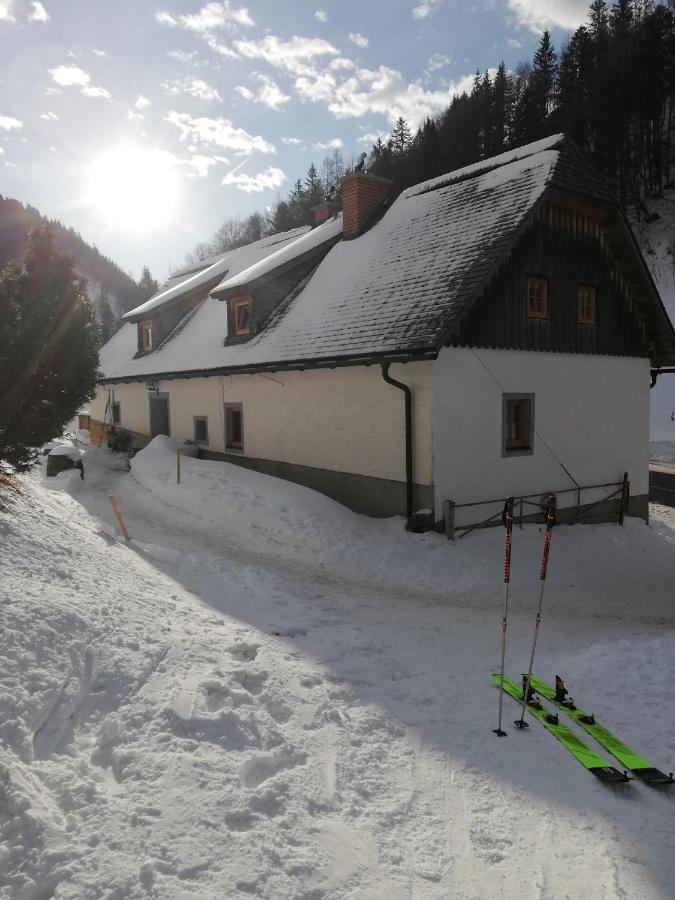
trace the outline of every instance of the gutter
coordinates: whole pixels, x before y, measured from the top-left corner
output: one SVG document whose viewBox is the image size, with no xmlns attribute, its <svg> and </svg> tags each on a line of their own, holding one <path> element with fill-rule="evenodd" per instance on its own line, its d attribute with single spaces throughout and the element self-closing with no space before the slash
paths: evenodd
<svg viewBox="0 0 675 900">
<path fill-rule="evenodd" d="M 381 362 L 382 376 L 385 382 L 403 391 L 405 400 L 405 447 L 406 469 L 406 516 L 409 521 L 413 514 L 413 463 L 412 434 L 412 393 L 409 386 L 392 378 L 389 374 L 390 362 Z"/>
<path fill-rule="evenodd" d="M 366 366 L 398 362 L 403 363 L 435 360 L 439 354 L 436 350 L 425 350 L 398 351 L 323 358 L 262 363 L 179 371 L 174 370 L 140 373 L 129 375 L 105 376 L 99 379 L 96 383 L 103 384 L 142 383 L 151 380 L 169 380 L 193 378 L 204 378 L 244 374 L 271 373 L 289 371 L 301 371 L 319 369 L 332 369 L 350 366 Z"/>
</svg>

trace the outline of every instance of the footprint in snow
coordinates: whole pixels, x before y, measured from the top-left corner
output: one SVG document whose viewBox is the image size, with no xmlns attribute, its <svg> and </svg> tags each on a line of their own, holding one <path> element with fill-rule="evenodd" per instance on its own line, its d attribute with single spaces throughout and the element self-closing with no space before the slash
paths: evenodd
<svg viewBox="0 0 675 900">
<path fill-rule="evenodd" d="M 234 645 L 226 650 L 235 659 L 240 662 L 250 662 L 256 659 L 260 646 L 260 645 L 246 643 L 242 642 Z"/>
<path fill-rule="evenodd" d="M 241 775 L 241 782 L 245 788 L 256 788 L 261 784 L 281 772 L 306 763 L 307 757 L 305 753 L 292 753 L 288 752 L 266 757 L 256 757 L 247 761 L 242 768 Z"/>
</svg>

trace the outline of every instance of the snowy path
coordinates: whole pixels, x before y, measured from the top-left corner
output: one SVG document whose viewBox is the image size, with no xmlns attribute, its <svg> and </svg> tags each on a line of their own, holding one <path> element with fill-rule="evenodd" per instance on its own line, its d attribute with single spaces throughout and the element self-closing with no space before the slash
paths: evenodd
<svg viewBox="0 0 675 900">
<path fill-rule="evenodd" d="M 440 539 L 396 535 L 382 522 L 382 544 L 372 537 L 370 574 L 364 569 L 369 554 L 347 545 L 302 554 L 296 546 L 243 540 L 240 534 L 162 502 L 130 477 L 97 464 L 72 496 L 31 480 L 0 519 L 3 621 L 7 624 L 0 664 L 0 896 L 10 898 L 215 898 L 253 895 L 268 898 L 671 898 L 675 797 L 635 784 L 614 790 L 594 781 L 542 728 L 494 739 L 496 696 L 486 677 L 498 662 L 501 536 L 496 530 L 454 549 Z M 628 741 L 666 768 L 675 760 L 672 672 L 674 648 L 675 523 L 663 521 L 651 530 L 642 526 L 558 529 L 552 564 L 550 605 L 545 612 L 537 667 L 542 675 L 567 674 L 573 691 Z M 512 672 L 523 662 L 530 637 L 540 534 L 533 526 L 516 535 L 517 569 L 509 646 Z M 117 496 L 135 540 L 130 548 L 95 535 L 100 520 L 112 527 L 108 492 Z M 383 543 L 408 554 L 400 566 L 392 562 Z M 507 723 L 516 709 L 505 703 Z"/>
</svg>

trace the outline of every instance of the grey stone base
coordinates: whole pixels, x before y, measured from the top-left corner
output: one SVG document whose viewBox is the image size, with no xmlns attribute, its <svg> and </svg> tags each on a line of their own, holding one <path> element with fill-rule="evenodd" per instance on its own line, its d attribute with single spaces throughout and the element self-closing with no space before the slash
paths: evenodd
<svg viewBox="0 0 675 900">
<path fill-rule="evenodd" d="M 406 483 L 402 482 L 329 470 L 270 460 L 250 458 L 236 454 L 226 454 L 200 448 L 199 458 L 225 461 L 269 475 L 303 485 L 329 496 L 354 511 L 377 517 L 406 516 Z M 414 485 L 414 509 L 434 508 L 434 491 L 432 485 Z"/>
</svg>

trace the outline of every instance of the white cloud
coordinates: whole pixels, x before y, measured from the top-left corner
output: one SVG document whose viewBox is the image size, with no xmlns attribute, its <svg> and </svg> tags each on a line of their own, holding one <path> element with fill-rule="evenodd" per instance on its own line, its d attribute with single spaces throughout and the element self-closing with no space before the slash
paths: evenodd
<svg viewBox="0 0 675 900">
<path fill-rule="evenodd" d="M 358 33 L 349 33 L 348 37 L 350 41 L 360 48 L 367 48 L 369 44 L 369 39 L 363 35 L 357 32 Z"/>
<path fill-rule="evenodd" d="M 177 79 L 171 82 L 163 82 L 161 85 L 168 94 L 175 95 L 186 95 L 207 101 L 223 101 L 217 89 L 213 87 L 203 80 L 187 76 L 181 79 Z"/>
<path fill-rule="evenodd" d="M 28 17 L 28 22 L 38 22 L 48 24 L 52 19 L 42 3 L 37 0 L 32 0 L 31 5 L 32 9 Z"/>
<path fill-rule="evenodd" d="M 223 162 L 227 163 L 227 160 L 221 157 L 214 157 L 198 154 L 194 154 L 188 159 L 182 162 L 189 167 L 185 177 L 194 178 L 204 178 L 208 176 L 210 168 Z"/>
<path fill-rule="evenodd" d="M 141 94 L 139 94 L 134 104 L 134 107 L 139 110 L 146 108 L 150 105 L 151 101 L 148 98 Z"/>
<path fill-rule="evenodd" d="M 55 114 L 53 112 L 49 111 L 49 112 L 41 114 L 40 118 L 47 121 L 58 120 L 59 117 Z"/>
<path fill-rule="evenodd" d="M 312 79 L 303 77 L 296 79 L 296 88 L 303 99 L 325 103 L 328 109 L 338 118 L 358 117 L 374 113 L 385 116 L 389 122 L 393 122 L 402 115 L 413 129 L 417 127 L 429 116 L 433 116 L 445 109 L 454 95 L 471 90 L 473 75 L 467 75 L 442 90 L 428 91 L 418 82 L 408 83 L 398 71 L 382 65 L 377 70 L 360 69 L 353 75 L 340 83 L 329 73 L 323 73 Z"/>
<path fill-rule="evenodd" d="M 5 116 L 0 114 L 0 129 L 8 131 L 19 129 L 23 127 L 23 123 L 19 120 L 13 117 L 9 116 Z"/>
<path fill-rule="evenodd" d="M 258 73 L 253 73 L 253 78 L 258 81 L 259 85 L 258 89 L 254 92 L 244 86 L 237 86 L 237 90 L 241 96 L 248 100 L 264 105 L 274 110 L 278 110 L 291 99 L 289 95 L 285 94 L 274 81 L 264 74 Z"/>
<path fill-rule="evenodd" d="M 111 99 L 110 93 L 105 89 L 101 87 L 90 85 L 90 75 L 84 70 L 75 66 L 64 66 L 62 65 L 48 70 L 51 77 L 54 82 L 62 87 L 69 87 L 73 86 L 80 87 L 82 95 L 93 98 Z"/>
<path fill-rule="evenodd" d="M 72 66 L 62 66 L 64 65 L 48 70 L 54 82 L 62 86 L 79 86 L 83 87 L 89 84 L 90 80 L 88 73 L 78 67 Z"/>
<path fill-rule="evenodd" d="M 227 0 L 221 2 L 211 2 L 206 4 L 197 13 L 175 15 L 165 11 L 157 12 L 156 17 L 157 21 L 171 27 L 180 27 L 196 33 L 203 34 L 225 29 L 231 30 L 241 26 L 253 26 L 254 23 L 245 7 L 235 7 Z"/>
<path fill-rule="evenodd" d="M 199 117 L 195 118 L 186 113 L 171 111 L 165 120 L 176 126 L 181 132 L 180 137 L 181 141 L 188 139 L 197 143 L 211 144 L 234 151 L 236 155 L 249 154 L 254 152 L 267 153 L 276 153 L 275 147 L 260 136 L 251 135 L 243 129 L 235 127 L 229 120 L 221 117 Z"/>
<path fill-rule="evenodd" d="M 514 49 L 520 49 L 524 46 L 521 40 L 511 37 L 506 40 L 507 46 Z"/>
<path fill-rule="evenodd" d="M 343 141 L 339 138 L 334 138 L 324 142 L 317 142 L 312 145 L 313 149 L 320 150 L 340 149 L 344 146 Z"/>
<path fill-rule="evenodd" d="M 327 22 L 329 18 L 328 14 L 325 10 L 320 8 L 315 11 L 314 15 L 316 19 L 322 22 Z"/>
<path fill-rule="evenodd" d="M 355 67 L 355 63 L 350 59 L 342 57 L 336 57 L 330 61 L 328 68 L 332 71 L 351 70 Z"/>
<path fill-rule="evenodd" d="M 15 22 L 15 18 L 12 13 L 13 5 L 13 0 L 0 0 L 0 21 Z"/>
<path fill-rule="evenodd" d="M 434 52 L 427 62 L 426 73 L 431 73 L 440 69 L 450 64 L 451 58 L 444 54 Z"/>
<path fill-rule="evenodd" d="M 180 50 L 171 50 L 166 54 L 171 58 L 175 59 L 178 61 L 186 63 L 195 60 L 198 56 L 197 51 L 191 51 L 191 52 Z"/>
<path fill-rule="evenodd" d="M 87 86 L 82 88 L 81 93 L 85 96 L 92 98 L 111 99 L 111 95 L 108 90 L 98 86 Z"/>
<path fill-rule="evenodd" d="M 557 0 L 553 3 L 548 0 L 507 0 L 509 6 L 519 23 L 528 27 L 534 31 L 539 32 L 544 29 L 557 26 L 566 29 L 574 29 L 586 21 L 588 14 L 588 0 Z"/>
<path fill-rule="evenodd" d="M 239 190 L 249 193 L 253 192 L 258 193 L 266 190 L 278 188 L 286 181 L 286 176 L 282 170 L 278 168 L 270 167 L 252 176 L 246 174 L 230 172 L 222 179 L 221 184 L 227 186 L 235 186 Z"/>
<path fill-rule="evenodd" d="M 437 9 L 440 4 L 441 0 L 421 0 L 412 10 L 412 16 L 416 19 L 424 19 L 430 16 Z"/>
<path fill-rule="evenodd" d="M 338 52 L 331 44 L 321 38 L 306 38 L 295 35 L 289 40 L 285 41 L 273 35 L 269 35 L 260 40 L 238 40 L 234 42 L 235 49 L 244 57 L 254 59 L 262 59 L 272 66 L 299 75 L 313 75 L 315 70 L 312 62 L 325 56 L 337 56 Z"/>
<path fill-rule="evenodd" d="M 103 57 L 107 56 L 107 52 L 96 48 L 92 48 L 92 51 L 96 56 Z"/>
<path fill-rule="evenodd" d="M 144 120 L 145 116 L 141 113 L 135 112 L 131 108 L 127 113 L 127 120 Z"/>
<path fill-rule="evenodd" d="M 364 134 L 357 139 L 357 143 L 369 145 L 375 144 L 379 139 L 385 144 L 390 137 L 390 133 L 385 131 L 379 131 L 375 132 L 370 132 Z"/>
<path fill-rule="evenodd" d="M 4 150 L 1 146 L 0 148 L 0 155 L 3 155 L 5 151 Z"/>
</svg>

